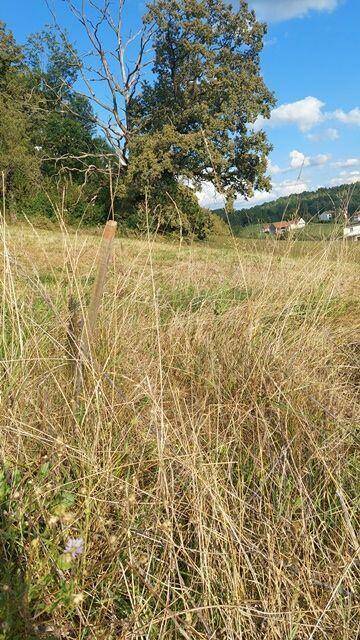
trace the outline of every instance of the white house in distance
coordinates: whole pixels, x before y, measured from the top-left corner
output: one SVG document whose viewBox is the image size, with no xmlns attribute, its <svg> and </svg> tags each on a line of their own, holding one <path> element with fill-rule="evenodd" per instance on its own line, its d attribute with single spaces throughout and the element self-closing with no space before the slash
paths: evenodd
<svg viewBox="0 0 360 640">
<path fill-rule="evenodd" d="M 282 221 L 270 223 L 264 226 L 263 231 L 264 233 L 268 233 L 273 236 L 278 237 L 284 235 L 288 232 L 303 229 L 306 225 L 306 221 L 302 218 L 295 219 L 288 221 Z"/>
<path fill-rule="evenodd" d="M 331 211 L 327 211 L 319 214 L 318 217 L 319 222 L 327 223 L 332 221 L 334 216 L 333 212 Z"/>
<path fill-rule="evenodd" d="M 349 221 L 347 225 L 344 228 L 344 238 L 350 240 L 356 241 L 360 241 L 360 214 L 355 214 Z"/>
</svg>

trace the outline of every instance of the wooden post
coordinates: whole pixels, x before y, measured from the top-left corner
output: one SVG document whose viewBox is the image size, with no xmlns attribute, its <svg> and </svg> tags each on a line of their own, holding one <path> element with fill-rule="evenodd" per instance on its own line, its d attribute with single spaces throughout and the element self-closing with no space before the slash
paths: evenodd
<svg viewBox="0 0 360 640">
<path fill-rule="evenodd" d="M 91 343 L 94 336 L 98 315 L 103 294 L 107 273 L 112 251 L 113 241 L 116 233 L 117 223 L 111 220 L 106 223 L 101 246 L 97 273 L 93 289 L 84 329 L 83 337 L 87 343 L 84 347 L 86 355 L 90 356 L 91 352 Z"/>
<path fill-rule="evenodd" d="M 97 320 L 105 285 L 108 268 L 112 252 L 113 242 L 115 237 L 117 225 L 115 221 L 111 220 L 106 223 L 101 245 L 97 272 L 89 306 L 81 336 L 79 357 L 76 375 L 75 390 L 76 394 L 82 386 L 83 373 L 82 369 L 83 357 L 90 362 L 92 357 L 91 348 L 95 332 Z"/>
</svg>

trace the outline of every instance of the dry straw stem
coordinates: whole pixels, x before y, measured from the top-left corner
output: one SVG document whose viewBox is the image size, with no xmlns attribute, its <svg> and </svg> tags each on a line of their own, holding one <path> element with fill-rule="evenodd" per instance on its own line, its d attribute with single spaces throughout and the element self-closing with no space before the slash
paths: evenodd
<svg viewBox="0 0 360 640">
<path fill-rule="evenodd" d="M 8 568 L 0 581 L 11 585 L 12 597 L 1 614 L 9 626 L 8 637 L 28 637 L 21 625 L 15 576 L 21 576 L 23 590 L 29 594 L 30 619 L 40 628 L 53 628 L 59 638 L 130 639 L 310 640 L 354 640 L 359 634 L 357 593 L 359 588 L 358 531 L 360 387 L 359 364 L 359 247 L 338 242 L 274 242 L 218 239 L 207 244 L 172 244 L 155 238 L 114 240 L 114 257 L 109 266 L 87 372 L 86 392 L 74 408 L 68 370 L 72 356 L 67 339 L 70 292 L 81 302 L 90 297 L 99 253 L 99 236 L 69 230 L 63 223 L 60 230 L 46 231 L 23 226 L 2 226 L 0 420 L 0 454 L 3 466 L 0 562 Z M 67 570 L 58 566 L 68 538 L 83 538 L 84 552 Z M 121 398 L 107 381 L 105 373 L 125 392 Z M 10 604 L 18 613 L 10 617 Z"/>
</svg>

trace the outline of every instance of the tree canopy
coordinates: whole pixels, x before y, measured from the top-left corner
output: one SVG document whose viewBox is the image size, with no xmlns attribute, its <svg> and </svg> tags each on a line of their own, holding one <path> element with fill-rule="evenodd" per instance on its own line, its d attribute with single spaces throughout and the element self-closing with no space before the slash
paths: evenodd
<svg viewBox="0 0 360 640">
<path fill-rule="evenodd" d="M 150 3 L 145 20 L 155 22 L 153 79 L 144 81 L 133 106 L 133 152 L 150 157 L 150 164 L 144 162 L 146 180 L 169 173 L 177 180 L 187 179 L 197 187 L 204 181 L 210 182 L 230 199 L 236 195 L 251 196 L 254 189 L 268 189 L 270 184 L 266 174 L 266 159 L 271 148 L 263 131 L 254 132 L 251 126 L 259 115 L 267 117 L 274 102 L 273 96 L 266 87 L 260 72 L 260 54 L 266 27 L 257 21 L 254 14 L 243 1 L 238 11 L 222 0 L 156 0 Z M 161 152 L 156 153 L 160 141 Z"/>
</svg>

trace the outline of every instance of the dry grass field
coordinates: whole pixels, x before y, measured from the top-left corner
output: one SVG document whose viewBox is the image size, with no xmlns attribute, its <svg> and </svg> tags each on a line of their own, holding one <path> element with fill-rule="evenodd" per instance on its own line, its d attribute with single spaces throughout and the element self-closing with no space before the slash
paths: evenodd
<svg viewBox="0 0 360 640">
<path fill-rule="evenodd" d="M 359 637 L 359 538 L 360 306 L 359 247 L 338 241 L 319 243 L 274 242 L 224 239 L 207 244 L 181 245 L 155 239 L 117 239 L 93 347 L 96 364 L 88 363 L 79 393 L 74 393 L 71 341 L 68 335 L 70 295 L 87 306 L 94 278 L 100 235 L 10 226 L 2 227 L 0 405 L 1 442 L 0 499 L 0 638 L 4 640 L 75 639 L 353 640 Z"/>
</svg>

